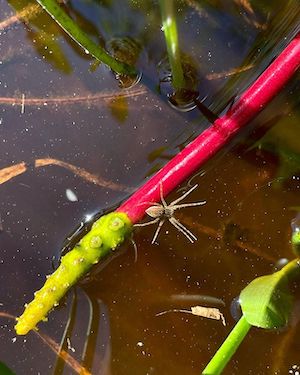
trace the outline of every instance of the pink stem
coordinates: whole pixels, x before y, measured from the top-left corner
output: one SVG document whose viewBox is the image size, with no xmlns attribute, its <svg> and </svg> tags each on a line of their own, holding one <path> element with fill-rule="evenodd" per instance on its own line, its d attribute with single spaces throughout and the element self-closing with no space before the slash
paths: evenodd
<svg viewBox="0 0 300 375">
<path fill-rule="evenodd" d="M 154 175 L 117 209 L 117 211 L 126 213 L 134 224 L 142 219 L 147 208 L 151 205 L 149 202 L 156 202 L 160 201 L 160 191 L 159 184 L 162 183 L 164 196 L 166 196 L 182 182 L 196 171 L 225 145 L 232 139 L 234 135 L 255 117 L 279 92 L 296 71 L 300 64 L 300 34 L 298 34 L 275 60 L 247 90 L 243 94 L 228 113 L 215 121 L 209 128 L 204 131 L 184 149 L 164 166 L 161 170 Z"/>
</svg>

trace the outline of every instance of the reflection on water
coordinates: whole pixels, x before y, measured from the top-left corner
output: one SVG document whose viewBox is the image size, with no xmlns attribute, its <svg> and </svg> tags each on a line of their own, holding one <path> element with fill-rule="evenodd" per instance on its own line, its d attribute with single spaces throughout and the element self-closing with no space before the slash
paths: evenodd
<svg viewBox="0 0 300 375">
<path fill-rule="evenodd" d="M 105 304 L 101 301 L 96 300 L 81 292 L 79 299 L 75 290 L 71 304 L 71 308 L 68 320 L 63 333 L 59 349 L 59 353 L 53 371 L 54 375 L 62 374 L 67 365 L 72 367 L 71 363 L 66 362 L 64 356 L 60 354 L 64 352 L 69 352 L 73 359 L 79 358 L 80 368 L 81 373 L 91 374 L 90 373 L 109 375 L 111 365 L 111 342 L 110 327 L 109 312 Z M 78 334 L 85 338 L 85 341 L 80 349 L 74 346 L 75 341 Z M 78 320 L 86 325 L 86 329 L 78 332 L 78 328 L 75 327 Z M 82 310 L 82 305 L 88 302 L 88 311 Z M 81 320 L 82 313 L 86 314 L 86 319 Z"/>
<path fill-rule="evenodd" d="M 297 1 L 252 1 L 179 1 L 178 26 L 181 51 L 191 63 L 194 88 L 199 94 L 199 108 L 188 112 L 178 111 L 168 104 L 169 87 L 165 86 L 158 68 L 167 57 L 157 2 L 83 1 L 64 1 L 64 8 L 95 42 L 104 47 L 120 47 L 120 39 L 139 47 L 133 58 L 142 73 L 141 82 L 123 91 L 115 77 L 105 66 L 97 64 L 71 41 L 36 3 L 22 0 L 0 0 L 0 282 L 1 331 L 0 360 L 17 374 L 89 374 L 195 374 L 200 372 L 233 326 L 236 311 L 231 318 L 231 303 L 244 287 L 256 276 L 272 272 L 279 259 L 293 258 L 290 247 L 291 223 L 299 206 L 299 84 L 295 79 L 250 126 L 247 137 L 243 136 L 223 153 L 205 166 L 206 174 L 193 178 L 193 184 L 200 184 L 192 201 L 206 199 L 206 207 L 181 209 L 175 216 L 196 235 L 198 241 L 192 244 L 167 224 L 161 231 L 159 245 L 150 245 L 154 228 L 136 229 L 134 238 L 138 251 L 137 261 L 125 245 L 121 254 L 81 283 L 49 317 L 49 322 L 40 325 L 39 335 L 32 333 L 25 337 L 15 337 L 13 320 L 52 270 L 52 259 L 59 254 L 64 240 L 88 214 L 100 212 L 117 205 L 211 122 L 203 113 L 218 116 L 263 70 L 296 32 L 300 15 Z M 283 332 L 252 331 L 225 372 L 229 374 L 286 374 L 299 360 L 297 345 L 299 326 L 294 324 Z M 196 304 L 221 309 L 228 325 L 186 314 L 167 314 L 156 318 L 158 312 L 177 309 L 189 309 Z M 65 191 L 72 191 L 79 199 L 71 199 Z M 169 203 L 180 193 L 167 199 Z"/>
</svg>

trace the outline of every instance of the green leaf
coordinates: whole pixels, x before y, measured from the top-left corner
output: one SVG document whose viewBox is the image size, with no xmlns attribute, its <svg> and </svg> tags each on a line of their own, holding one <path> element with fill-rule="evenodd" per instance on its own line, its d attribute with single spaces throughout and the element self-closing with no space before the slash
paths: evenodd
<svg viewBox="0 0 300 375">
<path fill-rule="evenodd" d="M 282 327 L 286 325 L 288 321 L 292 305 L 292 297 L 288 289 L 288 278 L 282 270 L 273 274 L 260 277 L 252 281 L 242 292 L 240 296 L 240 302 L 243 313 L 248 323 L 255 326 L 269 329 Z"/>
<path fill-rule="evenodd" d="M 11 370 L 2 362 L 0 362 L 0 374 L 3 375 L 15 375 L 15 373 Z"/>
<path fill-rule="evenodd" d="M 240 299 L 240 304 L 244 315 L 249 324 L 263 328 L 272 329 L 285 326 L 288 322 L 292 308 L 293 296 L 289 289 L 289 283 L 300 276 L 300 264 L 299 257 L 289 263 L 279 271 L 273 274 L 260 277 L 254 280 L 241 292 Z"/>
</svg>

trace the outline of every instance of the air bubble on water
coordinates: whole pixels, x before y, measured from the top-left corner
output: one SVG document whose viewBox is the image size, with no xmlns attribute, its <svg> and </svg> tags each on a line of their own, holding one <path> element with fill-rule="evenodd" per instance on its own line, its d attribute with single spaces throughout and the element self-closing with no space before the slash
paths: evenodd
<svg viewBox="0 0 300 375">
<path fill-rule="evenodd" d="M 274 270 L 275 272 L 283 268 L 289 261 L 287 258 L 280 258 L 275 264 L 275 270 Z"/>
<path fill-rule="evenodd" d="M 241 318 L 242 314 L 242 312 L 240 304 L 239 296 L 233 299 L 230 305 L 230 311 L 231 315 L 235 321 L 237 321 Z"/>
</svg>

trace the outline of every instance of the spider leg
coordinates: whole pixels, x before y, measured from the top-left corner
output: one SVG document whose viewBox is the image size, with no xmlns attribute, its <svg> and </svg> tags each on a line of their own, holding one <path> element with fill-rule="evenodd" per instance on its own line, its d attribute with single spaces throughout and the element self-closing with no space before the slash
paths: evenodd
<svg viewBox="0 0 300 375">
<path fill-rule="evenodd" d="M 175 218 L 173 217 L 172 216 L 169 220 L 172 225 L 188 238 L 188 240 L 192 243 L 197 240 L 197 237 L 181 223 Z"/>
<path fill-rule="evenodd" d="M 198 184 L 197 184 L 190 189 L 184 194 L 182 196 L 170 203 L 170 206 L 173 206 L 177 204 L 177 203 L 181 201 L 186 197 L 194 190 L 198 187 Z"/>
<path fill-rule="evenodd" d="M 158 226 L 156 230 L 153 238 L 151 244 L 154 244 L 156 239 L 157 239 L 159 233 L 161 228 L 163 225 L 165 221 L 165 219 L 161 219 Z"/>
<path fill-rule="evenodd" d="M 142 223 L 134 224 L 134 226 L 138 226 L 142 227 L 140 226 L 145 226 L 157 223 L 160 219 L 159 217 L 157 218 L 155 218 L 155 219 L 148 222 Z"/>
<path fill-rule="evenodd" d="M 172 205 L 172 207 L 174 210 L 188 207 L 198 206 L 206 204 L 206 201 L 205 200 L 203 201 L 192 203 L 182 204 L 176 205 Z"/>
<path fill-rule="evenodd" d="M 168 206 L 167 203 L 164 198 L 163 194 L 163 190 L 162 181 L 160 181 L 160 195 L 161 201 L 164 207 L 167 207 Z"/>
</svg>

